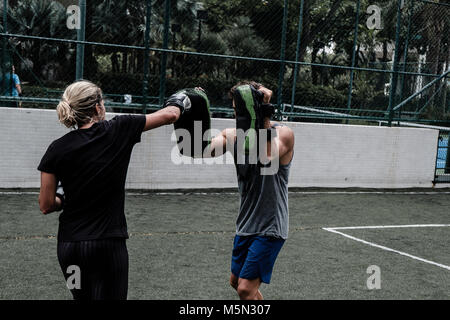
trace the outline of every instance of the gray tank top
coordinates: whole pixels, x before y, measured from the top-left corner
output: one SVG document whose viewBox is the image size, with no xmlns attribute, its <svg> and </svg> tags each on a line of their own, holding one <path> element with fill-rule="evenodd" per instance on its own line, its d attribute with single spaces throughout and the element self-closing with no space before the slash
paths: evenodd
<svg viewBox="0 0 450 320">
<path fill-rule="evenodd" d="M 288 237 L 289 216 L 288 209 L 288 179 L 292 159 L 289 164 L 285 165 L 280 164 L 277 172 L 272 175 L 261 175 L 259 165 L 245 165 L 244 173 L 236 167 L 240 197 L 240 205 L 239 214 L 236 223 L 236 234 L 240 236 L 258 235 L 267 236 L 271 236 L 284 239 Z"/>
</svg>

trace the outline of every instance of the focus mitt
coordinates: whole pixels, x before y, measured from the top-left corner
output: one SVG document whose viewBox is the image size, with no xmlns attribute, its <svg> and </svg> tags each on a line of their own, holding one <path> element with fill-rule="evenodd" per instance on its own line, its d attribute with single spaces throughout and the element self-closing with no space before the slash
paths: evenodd
<svg viewBox="0 0 450 320">
<path fill-rule="evenodd" d="M 177 144 L 179 151 L 182 155 L 197 158 L 203 157 L 203 151 L 211 141 L 210 131 L 211 127 L 210 108 L 210 104 L 207 95 L 202 89 L 196 88 L 188 88 L 179 91 L 173 95 L 172 103 L 181 104 L 180 110 L 184 108 L 179 118 L 174 124 L 175 133 L 177 138 Z M 168 102 L 166 102 L 166 106 L 171 99 L 169 98 Z"/>
</svg>

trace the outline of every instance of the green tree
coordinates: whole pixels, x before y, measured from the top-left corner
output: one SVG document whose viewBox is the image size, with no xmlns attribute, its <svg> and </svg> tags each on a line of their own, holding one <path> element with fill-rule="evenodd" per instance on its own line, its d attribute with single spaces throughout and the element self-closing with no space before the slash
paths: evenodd
<svg viewBox="0 0 450 320">
<path fill-rule="evenodd" d="M 27 0 L 19 0 L 16 6 L 9 8 L 9 32 L 25 35 L 60 38 L 73 38 L 73 34 L 66 28 L 66 14 L 65 9 L 58 1 L 44 0 L 39 1 Z M 69 48 L 67 44 L 37 40 L 19 39 L 15 39 L 10 42 L 20 52 L 22 52 L 25 58 L 29 58 L 33 63 L 33 71 L 36 76 L 41 76 L 42 69 L 48 62 L 56 62 L 65 64 L 67 55 L 69 54 Z"/>
</svg>

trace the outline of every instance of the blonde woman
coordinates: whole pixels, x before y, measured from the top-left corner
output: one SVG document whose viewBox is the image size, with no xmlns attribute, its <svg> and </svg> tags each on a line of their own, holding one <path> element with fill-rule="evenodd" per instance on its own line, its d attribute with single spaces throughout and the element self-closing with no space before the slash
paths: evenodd
<svg viewBox="0 0 450 320">
<path fill-rule="evenodd" d="M 124 213 L 125 183 L 128 166 L 134 145 L 140 141 L 142 132 L 175 122 L 186 111 L 190 109 L 189 98 L 179 95 L 170 97 L 163 109 L 148 115 L 119 115 L 108 121 L 105 120 L 105 109 L 101 89 L 93 83 L 82 80 L 67 87 L 57 107 L 59 121 L 69 128 L 75 129 L 50 144 L 38 167 L 41 172 L 41 186 L 39 198 L 40 210 L 45 214 L 62 210 L 59 219 L 57 254 L 62 271 L 67 280 L 71 275 L 73 268 L 78 268 L 80 276 L 80 285 L 71 289 L 74 299 L 126 299 L 128 287 L 128 254 L 125 241 L 128 237 L 126 220 Z M 64 193 L 57 193 L 58 182 L 63 185 Z"/>
</svg>

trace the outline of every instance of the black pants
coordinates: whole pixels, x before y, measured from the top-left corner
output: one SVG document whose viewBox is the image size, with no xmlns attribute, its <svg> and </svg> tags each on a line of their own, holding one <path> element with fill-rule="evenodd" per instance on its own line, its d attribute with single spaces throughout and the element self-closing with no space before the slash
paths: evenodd
<svg viewBox="0 0 450 320">
<path fill-rule="evenodd" d="M 128 288 L 128 270 L 129 266 L 128 253 L 125 239 L 102 239 L 98 240 L 71 242 L 58 241 L 57 251 L 58 260 L 67 283 L 71 286 L 71 292 L 75 300 L 126 300 Z M 75 269 L 79 270 L 78 285 L 75 277 L 76 273 Z"/>
</svg>

